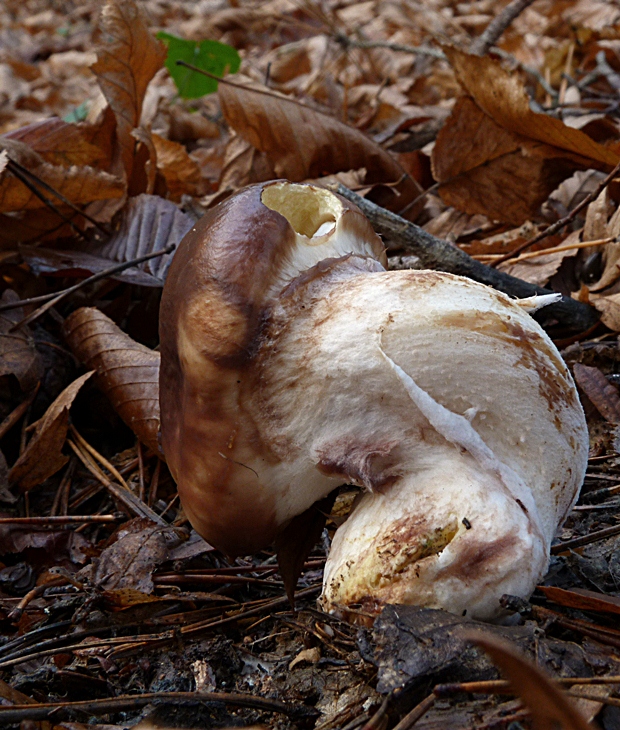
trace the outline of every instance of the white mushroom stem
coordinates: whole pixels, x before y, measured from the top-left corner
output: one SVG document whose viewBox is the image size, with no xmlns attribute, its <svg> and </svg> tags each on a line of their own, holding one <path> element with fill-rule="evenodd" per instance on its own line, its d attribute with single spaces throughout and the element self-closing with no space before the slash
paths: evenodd
<svg viewBox="0 0 620 730">
<path fill-rule="evenodd" d="M 297 292 L 294 314 L 285 295 L 273 319 L 274 338 L 261 354 L 262 390 L 255 416 L 268 410 L 271 418 L 265 426 L 269 441 L 287 449 L 290 472 L 299 475 L 299 489 L 284 490 L 280 509 L 291 510 L 291 499 L 304 493 L 313 482 L 321 497 L 330 487 L 316 472 L 362 486 L 368 490 L 336 533 L 325 571 L 323 605 L 331 610 L 358 604 L 370 611 L 385 603 L 416 603 L 490 620 L 500 613 L 499 597 L 505 593 L 528 597 L 547 568 L 550 542 L 577 497 L 587 462 L 587 431 L 572 379 L 552 342 L 517 302 L 485 286 L 449 274 L 416 271 L 364 273 L 344 270 L 327 278 L 302 300 Z"/>
</svg>

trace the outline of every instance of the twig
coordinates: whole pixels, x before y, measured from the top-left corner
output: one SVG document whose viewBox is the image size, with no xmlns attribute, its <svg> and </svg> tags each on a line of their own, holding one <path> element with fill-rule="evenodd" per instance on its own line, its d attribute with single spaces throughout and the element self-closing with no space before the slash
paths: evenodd
<svg viewBox="0 0 620 730">
<path fill-rule="evenodd" d="M 620 525 L 616 525 L 611 527 L 600 530 L 587 535 L 569 540 L 555 545 L 551 547 L 551 554 L 556 555 L 568 550 L 597 542 L 606 538 L 620 534 Z"/>
<path fill-rule="evenodd" d="M 97 716 L 140 709 L 146 705 L 157 701 L 172 704 L 193 704 L 218 702 L 233 706 L 246 707 L 263 711 L 280 713 L 288 716 L 301 718 L 314 715 L 306 706 L 289 705 L 276 701 L 252 695 L 200 692 L 153 692 L 137 695 L 128 695 L 112 698 L 66 702 L 40 703 L 24 705 L 0 706 L 0 724 L 18 723 L 24 720 L 39 720 L 52 719 L 56 721 L 71 716 L 73 712 L 80 712 L 92 716 Z"/>
<path fill-rule="evenodd" d="M 599 703 L 613 706 L 620 707 L 620 699 L 609 697 L 600 696 L 592 695 L 585 693 L 578 692 L 574 690 L 567 690 L 566 694 L 571 697 L 581 699 L 588 700 Z"/>
<path fill-rule="evenodd" d="M 67 439 L 67 443 L 84 465 L 106 489 L 134 515 L 140 517 L 146 517 L 157 524 L 168 527 L 168 525 L 156 512 L 138 499 L 132 492 L 109 480 L 86 453 L 70 439 Z"/>
<path fill-rule="evenodd" d="M 173 635 L 168 634 L 163 637 L 145 637 L 132 640 L 128 638 L 124 647 L 120 647 L 108 655 L 109 660 L 114 660 L 134 655 L 141 651 L 164 647 L 178 641 L 179 635 L 183 639 L 197 640 L 213 629 L 232 624 L 250 617 L 272 612 L 276 608 L 290 605 L 287 595 L 266 601 L 261 601 L 260 605 L 254 606 L 225 617 L 216 619 L 208 619 L 183 626 Z M 318 584 L 299 591 L 295 595 L 296 599 L 313 595 L 320 591 L 322 584 Z M 4 662 L 0 667 L 5 667 Z"/>
<path fill-rule="evenodd" d="M 526 282 L 485 265 L 475 260 L 463 251 L 444 240 L 437 238 L 418 226 L 354 193 L 341 184 L 332 187 L 336 192 L 358 206 L 371 222 L 376 231 L 385 238 L 389 248 L 401 248 L 419 257 L 424 267 L 437 269 L 464 276 L 491 286 L 513 297 L 527 297 L 552 293 L 551 291 Z M 585 330 L 593 326 L 598 320 L 598 315 L 590 306 L 567 297 L 562 297 L 562 300 L 548 306 L 543 311 L 547 316 L 556 318 L 561 322 L 576 330 Z"/>
<path fill-rule="evenodd" d="M 14 168 L 31 179 L 34 183 L 38 185 L 48 192 L 55 196 L 78 214 L 82 216 L 103 233 L 109 236 L 110 232 L 107 228 L 76 205 L 62 194 L 29 170 L 13 159 L 9 158 L 8 169 L 15 174 Z"/>
<path fill-rule="evenodd" d="M 38 392 L 41 383 L 39 382 L 29 396 L 12 411 L 0 424 L 0 439 L 2 439 L 27 411 L 34 400 Z"/>
<path fill-rule="evenodd" d="M 423 700 L 410 711 L 392 730 L 408 730 L 416 724 L 418 720 L 432 708 L 436 700 L 436 696 L 433 692 Z"/>
<path fill-rule="evenodd" d="M 73 424 L 70 424 L 70 429 L 77 442 L 84 447 L 97 462 L 107 469 L 118 482 L 129 491 L 131 491 L 129 486 L 123 477 L 116 468 L 91 445 L 84 438 L 76 429 Z"/>
<path fill-rule="evenodd" d="M 436 58 L 440 60 L 447 60 L 443 51 L 426 46 L 417 47 L 384 41 L 362 41 L 352 39 L 339 32 L 333 37 L 336 41 L 345 47 L 368 49 L 378 48 L 417 55 L 424 55 Z M 537 69 L 521 62 L 515 56 L 500 48 L 495 46 L 489 50 L 525 73 L 535 78 L 547 94 L 556 99 L 558 94 Z"/>
<path fill-rule="evenodd" d="M 105 515 L 85 515 L 81 516 L 77 515 L 41 516 L 19 517 L 6 517 L 0 518 L 0 524 L 37 525 L 60 525 L 76 523 L 115 523 L 126 519 L 124 515 L 103 514 Z"/>
<path fill-rule="evenodd" d="M 559 253 L 566 251 L 577 249 L 583 249 L 605 244 L 614 241 L 614 237 L 608 237 L 602 239 L 557 246 L 526 253 L 520 255 L 513 259 L 511 263 L 517 263 L 522 261 L 540 257 L 548 254 Z M 487 259 L 486 263 L 500 257 L 503 254 L 482 254 L 472 257 L 478 260 L 482 260 Z"/>
<path fill-rule="evenodd" d="M 40 192 L 36 186 L 28 178 L 22 171 L 21 166 L 18 167 L 14 161 L 10 159 L 6 167 L 13 175 L 51 210 L 73 229 L 72 230 L 85 241 L 90 242 L 84 231 L 78 226 L 67 216 L 48 198 Z"/>
<path fill-rule="evenodd" d="M 156 257 L 170 253 L 175 250 L 176 244 L 172 244 L 159 251 L 150 253 L 132 260 L 117 264 L 59 292 L 39 296 L 7 303 L 0 304 L 0 311 L 5 311 L 25 306 L 38 304 L 42 302 L 47 302 L 47 308 L 54 306 L 67 296 L 90 284 L 106 278 L 114 274 Z M 37 310 L 23 320 L 12 327 L 11 332 L 27 324 L 39 315 Z"/>
<path fill-rule="evenodd" d="M 402 52 L 411 54 L 428 56 L 446 61 L 446 57 L 442 50 L 426 46 L 413 46 L 383 41 L 376 41 L 354 40 L 343 34 L 338 33 L 334 38 L 341 45 L 346 48 L 372 49 L 377 48 L 382 48 L 398 52 Z"/>
<path fill-rule="evenodd" d="M 443 698 L 460 693 L 489 694 L 512 694 L 511 686 L 508 680 L 493 680 L 449 683 L 435 685 L 433 692 L 434 696 L 438 698 Z M 620 684 L 620 676 L 598 676 L 596 677 L 554 677 L 553 680 L 562 685 L 609 685 Z"/>
<path fill-rule="evenodd" d="M 614 168 L 599 184 L 595 190 L 590 193 L 565 216 L 531 239 L 518 246 L 512 251 L 506 254 L 492 263 L 491 266 L 494 267 L 505 261 L 513 258 L 526 249 L 539 242 L 549 236 L 557 233 L 573 220 L 579 212 L 597 198 L 620 170 L 620 161 Z"/>
<path fill-rule="evenodd" d="M 512 0 L 489 24 L 480 36 L 473 41 L 470 47 L 470 53 L 481 56 L 485 55 L 501 36 L 513 21 L 517 17 L 530 5 L 532 4 L 534 0 Z"/>
</svg>

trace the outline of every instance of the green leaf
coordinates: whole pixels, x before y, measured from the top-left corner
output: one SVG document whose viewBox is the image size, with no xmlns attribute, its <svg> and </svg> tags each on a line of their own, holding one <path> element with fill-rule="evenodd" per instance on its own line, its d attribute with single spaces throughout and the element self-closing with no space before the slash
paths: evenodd
<svg viewBox="0 0 620 730">
<path fill-rule="evenodd" d="M 88 102 L 84 102 L 75 108 L 64 117 L 63 116 L 63 121 L 70 123 L 77 123 L 83 121 L 87 118 L 88 114 Z"/>
<path fill-rule="evenodd" d="M 237 51 L 231 46 L 210 40 L 204 40 L 199 43 L 174 36 L 162 31 L 156 36 L 168 46 L 168 54 L 165 64 L 178 89 L 180 96 L 187 99 L 197 98 L 216 91 L 218 82 L 182 66 L 177 65 L 177 60 L 182 60 L 222 78 L 226 72 L 236 73 L 240 66 L 241 60 Z"/>
</svg>

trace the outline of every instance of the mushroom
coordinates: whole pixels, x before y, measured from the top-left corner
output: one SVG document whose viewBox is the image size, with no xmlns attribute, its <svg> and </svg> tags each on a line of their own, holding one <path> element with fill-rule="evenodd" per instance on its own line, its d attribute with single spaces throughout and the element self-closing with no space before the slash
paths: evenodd
<svg viewBox="0 0 620 730">
<path fill-rule="evenodd" d="M 547 568 L 551 541 L 577 498 L 587 462 L 588 432 L 572 378 L 551 340 L 526 311 L 544 302 L 519 302 L 472 280 L 437 271 L 387 271 L 383 246 L 360 210 L 334 193 L 314 185 L 278 181 L 248 187 L 207 213 L 186 236 L 174 257 L 164 289 L 160 317 L 161 358 L 160 389 L 162 445 L 187 516 L 197 531 L 212 544 L 231 555 L 246 554 L 269 545 L 294 519 L 343 483 L 364 488 L 347 521 L 336 532 L 325 570 L 322 604 L 329 611 L 356 605 L 375 613 L 387 602 L 424 605 L 484 619 L 497 617 L 504 592 L 527 598 Z"/>
</svg>

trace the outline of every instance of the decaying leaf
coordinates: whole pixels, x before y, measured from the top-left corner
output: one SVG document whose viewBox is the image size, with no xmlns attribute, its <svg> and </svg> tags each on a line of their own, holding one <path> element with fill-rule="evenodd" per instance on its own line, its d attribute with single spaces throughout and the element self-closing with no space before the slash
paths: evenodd
<svg viewBox="0 0 620 730">
<path fill-rule="evenodd" d="M 500 64 L 488 57 L 473 56 L 450 47 L 446 53 L 467 96 L 460 99 L 438 136 L 432 158 L 434 177 L 442 184 L 439 189 L 443 199 L 449 204 L 469 213 L 483 213 L 494 219 L 519 224 L 536 213 L 552 191 L 567 177 L 580 168 L 614 166 L 620 159 L 616 153 L 593 140 L 584 133 L 551 116 L 531 111 L 528 98 L 522 83 L 517 76 L 504 70 Z"/>
<path fill-rule="evenodd" d="M 20 252 L 35 274 L 61 273 L 67 276 L 76 275 L 82 276 L 101 272 L 118 263 L 127 261 L 162 250 L 172 244 L 178 244 L 195 222 L 180 210 L 175 204 L 160 197 L 143 194 L 130 199 L 116 219 L 112 236 L 103 245 L 95 246 L 91 244 L 86 248 L 67 251 L 34 246 L 21 246 Z M 151 287 L 161 287 L 174 253 L 168 253 L 112 275 L 111 278 L 128 283 Z"/>
<path fill-rule="evenodd" d="M 459 82 L 484 113 L 506 130 L 555 147 L 599 163 L 604 166 L 613 167 L 620 161 L 620 157 L 615 151 L 596 142 L 582 131 L 567 126 L 560 120 L 550 115 L 533 112 L 530 107 L 529 99 L 522 82 L 518 76 L 504 69 L 500 63 L 487 56 L 477 56 L 468 54 L 453 47 L 445 47 L 445 52 L 456 73 Z"/>
<path fill-rule="evenodd" d="M 147 85 L 164 62 L 166 55 L 164 45 L 151 34 L 142 10 L 134 0 L 107 0 L 101 11 L 98 27 L 94 36 L 98 60 L 92 67 L 103 93 L 114 112 L 117 124 L 117 134 L 126 176 L 130 179 L 133 167 L 135 141 L 131 134 L 133 129 L 139 125 L 140 116 Z"/>
<path fill-rule="evenodd" d="M 402 208 L 421 192 L 420 185 L 407 175 L 396 159 L 360 131 L 292 99 L 257 85 L 220 83 L 218 92 L 225 119 L 236 132 L 256 149 L 266 154 L 273 166 L 277 176 L 293 181 L 299 181 L 363 167 L 367 170 L 365 184 L 392 183 L 399 194 L 397 205 Z"/>
<path fill-rule="evenodd" d="M 105 160 L 105 151 L 100 145 L 93 143 L 99 129 L 95 126 L 84 123 L 74 124 L 68 123 L 57 117 L 50 118 L 6 133 L 5 138 L 21 142 L 27 145 L 41 156 L 46 162 L 67 167 L 74 165 L 84 165 L 95 166 Z"/>
<path fill-rule="evenodd" d="M 166 139 L 154 133 L 152 137 L 157 156 L 157 170 L 165 177 L 169 198 L 178 202 L 183 194 L 195 195 L 199 193 L 199 186 L 201 178 L 200 169 L 195 161 L 191 158 L 183 145 Z"/>
<path fill-rule="evenodd" d="M 573 368 L 575 379 L 593 404 L 604 418 L 611 423 L 616 424 L 620 424 L 620 396 L 617 390 L 607 379 L 600 369 L 596 367 L 587 366 L 580 363 L 576 363 Z"/>
<path fill-rule="evenodd" d="M 124 184 L 115 176 L 88 166 L 77 166 L 65 167 L 49 163 L 23 143 L 5 139 L 1 144 L 5 146 L 10 158 L 14 159 L 18 152 L 20 158 L 27 160 L 25 167 L 44 182 L 76 205 L 83 205 L 95 201 L 121 197 L 124 193 Z M 46 204 L 37 196 L 20 180 L 11 173 L 9 169 L 5 169 L 0 175 L 0 213 L 44 208 Z M 54 204 L 58 204 L 58 198 L 41 189 L 44 196 L 53 200 Z"/>
<path fill-rule="evenodd" d="M 19 554 L 23 557 L 27 557 L 30 563 L 39 567 L 49 567 L 61 564 L 84 564 L 86 560 L 86 552 L 90 546 L 90 542 L 80 533 L 72 530 L 54 529 L 44 526 L 25 525 L 4 523 L 0 525 L 0 555 Z"/>
<path fill-rule="evenodd" d="M 88 367 L 93 368 L 98 373 L 97 384 L 110 400 L 113 406 L 125 423 L 131 428 L 138 438 L 156 454 L 160 454 L 158 437 L 159 431 L 159 372 L 160 354 L 135 342 L 98 309 L 90 308 L 81 308 L 68 317 L 64 324 L 64 332 L 66 340 L 76 357 Z"/>
<path fill-rule="evenodd" d="M 102 552 L 93 575 L 93 581 L 96 586 L 108 591 L 124 589 L 130 589 L 149 595 L 153 590 L 152 574 L 156 567 L 167 559 L 169 549 L 179 543 L 179 539 L 174 528 L 166 528 L 155 524 L 144 518 L 135 518 L 124 524 L 116 533 L 116 540 Z"/>
<path fill-rule="evenodd" d="M 25 450 L 14 464 L 9 473 L 9 480 L 18 486 L 21 491 L 28 491 L 54 474 L 67 463 L 68 457 L 61 452 L 65 442 L 69 423 L 69 410 L 82 385 L 94 374 L 90 372 L 78 378 L 66 388 L 49 407 L 43 417 L 38 421 L 33 434 Z"/>
<path fill-rule="evenodd" d="M 506 130 L 480 109 L 471 97 L 462 97 L 438 135 L 432 156 L 434 176 L 441 184 L 439 191 L 445 202 L 469 213 L 483 213 L 492 218 L 518 224 L 534 214 L 560 182 L 574 170 L 575 161 L 555 148 L 532 141 Z"/>
<path fill-rule="evenodd" d="M 21 320 L 24 316 L 22 307 L 0 313 L 0 376 L 12 374 L 16 377 L 23 391 L 28 391 L 35 387 L 41 375 L 41 364 L 30 329 L 26 326 L 10 333 L 11 328 Z M 11 290 L 6 290 L 0 299 L 0 303 L 5 304 L 16 301 L 20 298 Z"/>
<path fill-rule="evenodd" d="M 548 730 L 555 728 L 566 730 L 592 730 L 591 726 L 573 705 L 571 701 L 553 682 L 531 663 L 523 658 L 507 643 L 489 635 L 484 636 L 476 634 L 471 637 L 472 642 L 484 649 L 508 679 L 512 688 L 524 702 L 530 711 L 534 730 Z"/>
</svg>

